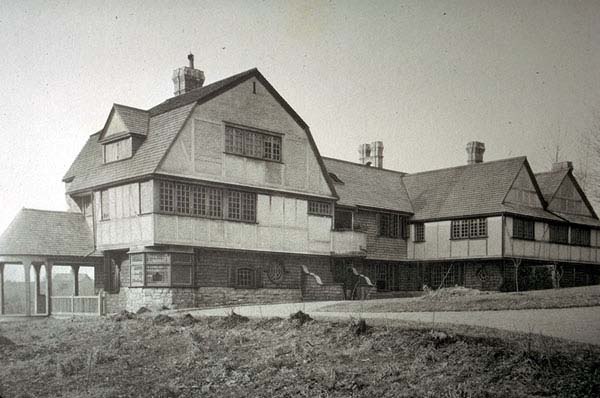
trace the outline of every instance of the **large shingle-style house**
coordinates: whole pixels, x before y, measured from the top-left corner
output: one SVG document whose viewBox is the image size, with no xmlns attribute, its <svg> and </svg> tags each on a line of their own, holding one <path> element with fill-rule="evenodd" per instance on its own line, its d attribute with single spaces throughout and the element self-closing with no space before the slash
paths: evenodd
<svg viewBox="0 0 600 398">
<path fill-rule="evenodd" d="M 94 266 L 96 289 L 104 292 L 107 310 L 145 306 L 194 307 L 256 302 L 277 302 L 410 294 L 423 288 L 456 285 L 493 290 L 516 288 L 515 278 L 525 287 L 536 269 L 546 269 L 554 282 L 564 286 L 599 283 L 600 221 L 577 183 L 569 163 L 556 164 L 551 172 L 534 175 L 525 157 L 483 162 L 484 144 L 475 142 L 468 144 L 468 165 L 411 174 L 383 169 L 383 143 L 361 144 L 359 163 L 321 157 L 307 125 L 256 68 L 205 86 L 203 72 L 194 68 L 191 54 L 189 67 L 178 68 L 173 75 L 176 96 L 146 111 L 115 103 L 102 130 L 92 134 L 64 177 L 69 212 L 51 212 L 23 209 L 0 238 L 0 283 L 3 264 L 18 263 L 36 269 L 35 299 L 37 312 L 52 311 L 51 270 L 52 265 Z M 39 276 L 42 265 L 48 274 L 47 293 L 40 292 Z"/>
</svg>

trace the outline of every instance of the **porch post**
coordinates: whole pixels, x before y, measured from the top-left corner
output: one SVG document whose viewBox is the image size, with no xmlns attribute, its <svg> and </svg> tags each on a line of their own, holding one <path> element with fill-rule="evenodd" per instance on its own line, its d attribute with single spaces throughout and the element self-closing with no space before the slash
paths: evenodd
<svg viewBox="0 0 600 398">
<path fill-rule="evenodd" d="M 46 275 L 47 279 L 46 292 L 46 314 L 51 316 L 52 312 L 52 302 L 51 298 L 52 294 L 52 272 L 53 262 L 47 259 L 46 264 Z"/>
<path fill-rule="evenodd" d="M 71 272 L 73 276 L 74 287 L 73 292 L 73 296 L 79 296 L 79 282 L 78 278 L 79 270 L 79 266 L 73 265 L 71 267 Z"/>
<path fill-rule="evenodd" d="M 4 264 L 0 262 L 0 315 L 4 315 Z"/>
<path fill-rule="evenodd" d="M 33 314 L 37 314 L 39 313 L 39 309 L 40 283 L 40 271 L 41 265 L 39 264 L 33 264 L 35 276 L 34 293 L 34 307 Z"/>
<path fill-rule="evenodd" d="M 31 299 L 30 268 L 32 264 L 30 259 L 24 259 L 22 264 L 23 264 L 24 275 L 25 281 L 25 304 L 26 306 L 25 313 L 26 317 L 31 315 Z"/>
</svg>

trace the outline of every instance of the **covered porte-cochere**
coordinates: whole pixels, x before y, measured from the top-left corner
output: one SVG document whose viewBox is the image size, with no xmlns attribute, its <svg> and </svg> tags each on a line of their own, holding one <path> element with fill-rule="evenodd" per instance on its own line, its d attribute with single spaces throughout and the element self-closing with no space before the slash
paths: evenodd
<svg viewBox="0 0 600 398">
<path fill-rule="evenodd" d="M 13 269 L 22 267 L 23 277 L 24 302 L 18 314 L 12 313 L 9 315 L 33 315 L 102 313 L 102 295 L 86 296 L 79 296 L 79 272 L 84 267 L 95 267 L 103 262 L 102 255 L 95 252 L 92 233 L 83 215 L 76 213 L 22 209 L 0 238 L 0 316 L 7 315 L 7 308 L 14 297 L 8 297 L 5 290 L 7 271 L 9 266 Z M 72 278 L 72 291 L 67 294 L 62 293 L 58 296 L 53 294 L 52 269 L 59 266 L 70 267 Z M 45 280 L 41 276 L 45 272 Z"/>
</svg>

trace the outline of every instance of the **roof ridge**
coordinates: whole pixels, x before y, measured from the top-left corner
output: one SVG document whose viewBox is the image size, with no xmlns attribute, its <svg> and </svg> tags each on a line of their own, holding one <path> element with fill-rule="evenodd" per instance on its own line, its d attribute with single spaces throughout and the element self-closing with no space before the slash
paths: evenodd
<svg viewBox="0 0 600 398">
<path fill-rule="evenodd" d="M 113 103 L 113 107 L 116 106 L 130 109 L 147 113 L 149 112 L 149 110 L 145 110 L 140 108 L 138 108 L 131 106 L 117 103 Z"/>
<path fill-rule="evenodd" d="M 369 170 L 382 171 L 384 171 L 399 174 L 402 176 L 406 175 L 407 173 L 401 171 L 383 168 L 380 168 L 369 166 L 362 164 L 354 162 L 341 159 L 331 158 L 333 157 L 322 156 L 323 159 L 331 160 L 356 166 L 362 167 Z"/>
<path fill-rule="evenodd" d="M 472 167 L 476 167 L 491 164 L 503 162 L 514 161 L 518 159 L 525 160 L 528 158 L 525 156 L 519 156 L 515 157 L 507 158 L 485 162 L 455 166 L 444 168 L 438 169 L 428 170 L 412 173 L 406 173 L 404 177 L 408 177 L 425 174 L 437 172 L 457 169 L 461 168 Z"/>
<path fill-rule="evenodd" d="M 24 207 L 20 210 L 23 211 L 37 212 L 54 213 L 67 214 L 72 215 L 70 214 L 77 215 L 84 215 L 81 213 L 73 212 L 69 211 L 49 210 L 44 209 L 40 209 L 28 208 Z"/>
<path fill-rule="evenodd" d="M 213 82 L 207 85 L 195 88 L 183 94 L 178 95 L 168 98 L 162 102 L 152 107 L 148 111 L 151 115 L 153 117 L 177 108 L 184 106 L 197 101 L 198 99 L 192 96 L 189 101 L 184 101 L 178 106 L 172 109 L 169 109 L 155 113 L 152 111 L 162 106 L 166 106 L 171 102 L 175 102 L 175 100 L 180 99 L 184 96 L 190 93 L 200 92 L 202 90 L 209 88 L 214 85 L 222 84 L 223 82 L 228 80 L 235 81 L 236 79 L 241 77 L 252 72 L 258 72 L 258 67 L 254 67 L 247 70 L 224 78 Z"/>
</svg>

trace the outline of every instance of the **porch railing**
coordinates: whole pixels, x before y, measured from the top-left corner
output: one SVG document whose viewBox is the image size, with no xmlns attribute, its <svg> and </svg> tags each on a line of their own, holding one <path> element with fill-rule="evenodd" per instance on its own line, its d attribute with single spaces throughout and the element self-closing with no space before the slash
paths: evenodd
<svg viewBox="0 0 600 398">
<path fill-rule="evenodd" d="M 103 300 L 103 295 L 101 293 L 96 296 L 51 296 L 52 310 L 52 314 L 92 315 L 101 315 L 104 313 Z"/>
</svg>

